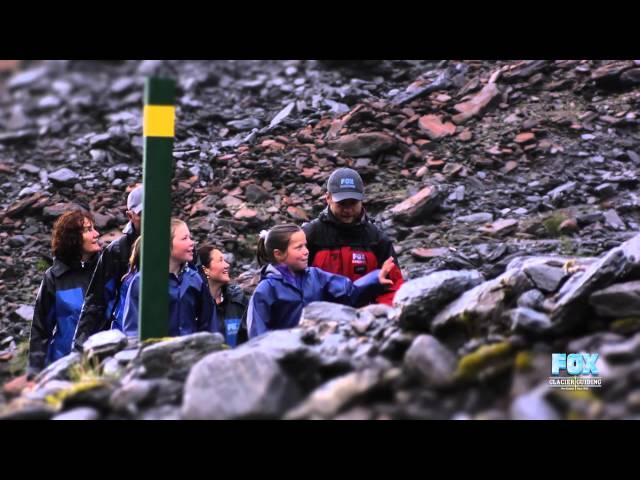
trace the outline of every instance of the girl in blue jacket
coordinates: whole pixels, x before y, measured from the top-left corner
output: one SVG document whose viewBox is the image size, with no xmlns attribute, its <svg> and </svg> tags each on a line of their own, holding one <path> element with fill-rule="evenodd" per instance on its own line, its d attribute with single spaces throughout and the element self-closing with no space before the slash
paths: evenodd
<svg viewBox="0 0 640 480">
<path fill-rule="evenodd" d="M 269 232 L 261 231 L 257 254 L 259 264 L 264 265 L 261 271 L 261 279 L 252 296 L 248 307 L 247 324 L 249 339 L 269 331 L 295 327 L 299 323 L 303 308 L 310 303 L 316 301 L 327 301 L 354 306 L 361 304 L 365 297 L 374 297 L 383 292 L 384 287 L 393 283 L 387 277 L 394 265 L 392 256 L 386 260 L 381 268 L 373 271 L 354 282 L 343 276 L 329 273 L 314 267 L 308 267 L 308 252 L 305 234 L 301 228 L 291 223 L 274 227 Z"/>
<path fill-rule="evenodd" d="M 191 238 L 190 232 L 185 222 L 175 218 L 171 220 L 169 271 L 169 336 L 181 336 L 205 330 L 209 324 L 203 309 L 207 293 L 205 284 L 198 272 L 189 266 L 189 262 L 193 261 L 194 242 Z M 124 333 L 128 336 L 137 336 L 139 318 L 138 309 L 140 281 L 140 273 L 136 272 L 130 284 L 125 302 L 123 323 Z"/>
</svg>

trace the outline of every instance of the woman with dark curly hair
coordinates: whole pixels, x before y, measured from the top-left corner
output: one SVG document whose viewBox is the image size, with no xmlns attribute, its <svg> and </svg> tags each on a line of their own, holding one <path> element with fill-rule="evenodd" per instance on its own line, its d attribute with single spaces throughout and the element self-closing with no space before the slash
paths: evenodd
<svg viewBox="0 0 640 480">
<path fill-rule="evenodd" d="M 95 229 L 93 216 L 86 211 L 74 210 L 65 213 L 57 219 L 53 228 L 52 241 L 53 265 L 46 271 L 37 296 L 31 330 L 28 375 L 32 377 L 50 363 L 70 353 L 72 341 L 82 306 L 85 292 L 94 269 L 97 258 L 101 248 L 98 242 L 99 233 Z"/>
</svg>

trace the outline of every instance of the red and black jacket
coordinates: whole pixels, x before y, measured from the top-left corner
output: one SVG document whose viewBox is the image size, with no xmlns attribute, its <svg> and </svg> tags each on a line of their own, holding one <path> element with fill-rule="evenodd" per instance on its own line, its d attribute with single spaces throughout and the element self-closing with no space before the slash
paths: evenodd
<svg viewBox="0 0 640 480">
<path fill-rule="evenodd" d="M 386 259 L 393 255 L 396 265 L 388 276 L 394 282 L 387 292 L 377 297 L 375 302 L 391 305 L 395 294 L 402 284 L 403 279 L 392 243 L 389 239 L 368 217 L 364 211 L 360 221 L 353 224 L 346 224 L 339 222 L 327 207 L 316 219 L 302 226 L 306 236 L 309 253 L 309 265 L 320 268 L 328 272 L 343 275 L 354 281 L 360 278 L 373 270 L 380 268 Z"/>
</svg>

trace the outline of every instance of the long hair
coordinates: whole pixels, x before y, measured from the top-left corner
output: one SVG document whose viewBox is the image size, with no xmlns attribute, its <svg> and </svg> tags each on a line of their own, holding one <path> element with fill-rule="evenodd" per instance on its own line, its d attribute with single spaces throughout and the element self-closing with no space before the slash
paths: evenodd
<svg viewBox="0 0 640 480">
<path fill-rule="evenodd" d="M 170 252 L 172 249 L 172 245 L 175 234 L 176 231 L 178 227 L 182 225 L 187 226 L 185 222 L 177 218 L 173 217 L 170 222 Z"/>
<path fill-rule="evenodd" d="M 52 236 L 52 251 L 53 255 L 64 263 L 68 265 L 81 259 L 83 252 L 82 250 L 83 238 L 84 219 L 88 219 L 92 225 L 95 224 L 94 217 L 88 212 L 80 210 L 67 211 L 59 217 L 54 224 Z"/>
<path fill-rule="evenodd" d="M 301 230 L 301 228 L 294 224 L 284 224 L 273 227 L 265 234 L 259 238 L 257 250 L 257 259 L 260 266 L 264 265 L 268 263 L 274 264 L 277 263 L 273 254 L 274 250 L 278 249 L 283 252 L 287 250 L 291 236 Z"/>
</svg>

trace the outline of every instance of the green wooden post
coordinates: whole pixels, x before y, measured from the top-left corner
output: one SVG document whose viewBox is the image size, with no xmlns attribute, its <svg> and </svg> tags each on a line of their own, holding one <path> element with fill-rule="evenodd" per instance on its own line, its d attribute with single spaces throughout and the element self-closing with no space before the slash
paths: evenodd
<svg viewBox="0 0 640 480">
<path fill-rule="evenodd" d="M 172 79 L 156 78 L 147 78 L 145 86 L 143 132 L 144 136 L 143 181 L 144 187 L 142 228 L 139 336 L 141 340 L 156 337 L 164 337 L 168 335 L 168 283 L 170 247 L 169 243 L 170 231 L 170 183 L 172 175 L 172 155 L 175 124 L 175 83 Z"/>
</svg>

